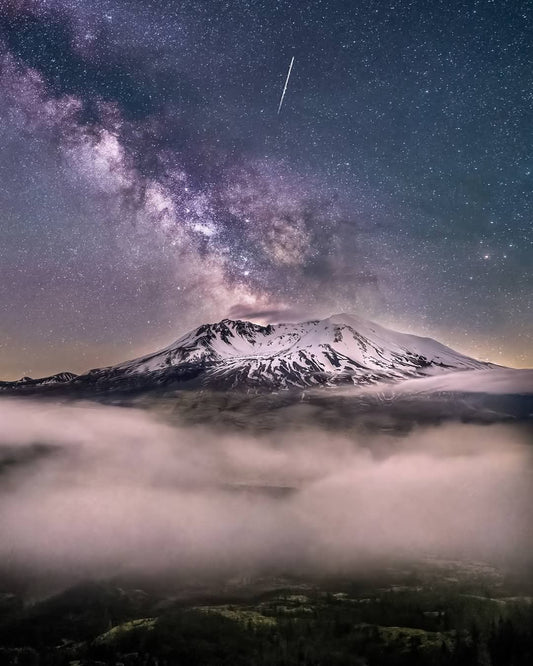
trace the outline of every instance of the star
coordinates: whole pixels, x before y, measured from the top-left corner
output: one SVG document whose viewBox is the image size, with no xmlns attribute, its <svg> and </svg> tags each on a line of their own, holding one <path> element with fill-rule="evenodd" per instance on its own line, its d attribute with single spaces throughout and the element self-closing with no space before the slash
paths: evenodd
<svg viewBox="0 0 533 666">
<path fill-rule="evenodd" d="M 527 4 L 475 3 L 452 13 L 446 3 L 362 3 L 247 0 L 243 3 L 191 2 L 124 3 L 117 0 L 60 1 L 53 3 L 4 3 L 0 8 L 0 165 L 1 187 L 0 308 L 5 339 L 0 357 L 0 377 L 18 377 L 27 366 L 43 374 L 109 364 L 149 347 L 153 337 L 170 340 L 190 328 L 237 312 L 306 312 L 310 318 L 349 311 L 452 343 L 458 326 L 464 333 L 462 351 L 473 354 L 481 336 L 490 335 L 492 348 L 508 345 L 521 365 L 533 363 L 529 337 L 532 284 L 531 170 L 525 97 L 531 86 Z M 295 69 L 280 117 L 275 114 L 290 60 L 296 54 Z"/>
</svg>

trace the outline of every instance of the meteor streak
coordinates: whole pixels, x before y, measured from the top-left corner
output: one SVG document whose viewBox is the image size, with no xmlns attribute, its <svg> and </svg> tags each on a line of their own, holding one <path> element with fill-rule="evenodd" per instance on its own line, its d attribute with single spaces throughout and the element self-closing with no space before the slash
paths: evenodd
<svg viewBox="0 0 533 666">
<path fill-rule="evenodd" d="M 278 109 L 278 115 L 280 113 L 284 99 L 292 69 L 294 61 L 294 55 L 291 60 L 287 76 L 285 82 Z"/>
</svg>

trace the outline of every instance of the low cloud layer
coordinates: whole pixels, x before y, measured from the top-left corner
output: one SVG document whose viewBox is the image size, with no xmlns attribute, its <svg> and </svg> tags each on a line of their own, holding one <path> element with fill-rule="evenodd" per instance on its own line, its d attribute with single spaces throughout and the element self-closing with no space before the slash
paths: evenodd
<svg viewBox="0 0 533 666">
<path fill-rule="evenodd" d="M 331 572 L 365 564 L 371 558 L 442 556 L 519 562 L 532 546 L 532 457 L 522 432 L 507 426 L 447 426 L 421 430 L 406 437 L 385 436 L 350 438 L 316 429 L 261 437 L 220 433 L 205 428 L 170 425 L 141 410 L 79 404 L 66 406 L 2 399 L 0 403 L 0 569 L 44 577 L 64 575 L 73 580 L 88 576 L 109 576 L 138 571 L 151 574 L 170 571 L 251 575 L 266 570 Z"/>
</svg>

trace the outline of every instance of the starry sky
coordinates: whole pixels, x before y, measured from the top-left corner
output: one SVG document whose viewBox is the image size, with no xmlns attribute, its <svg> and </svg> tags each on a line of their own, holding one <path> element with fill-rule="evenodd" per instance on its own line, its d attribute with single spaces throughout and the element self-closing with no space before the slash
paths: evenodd
<svg viewBox="0 0 533 666">
<path fill-rule="evenodd" d="M 524 367 L 533 365 L 532 101 L 533 4 L 522 0 L 182 0 L 0 0 L 0 377 L 40 376 L 63 370 L 81 371 L 124 360 L 166 345 L 194 326 L 230 316 L 263 322 L 300 320 L 353 311 L 395 328 L 433 337 L 479 358 Z M 292 56 L 294 64 L 281 111 L 278 106 Z"/>
</svg>

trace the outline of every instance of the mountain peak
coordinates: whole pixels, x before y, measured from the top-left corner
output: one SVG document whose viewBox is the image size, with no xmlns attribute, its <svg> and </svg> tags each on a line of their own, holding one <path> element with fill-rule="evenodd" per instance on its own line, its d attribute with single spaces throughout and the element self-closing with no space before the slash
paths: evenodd
<svg viewBox="0 0 533 666">
<path fill-rule="evenodd" d="M 244 320 L 226 318 L 215 323 L 201 325 L 161 351 L 100 371 L 103 380 L 108 376 L 140 381 L 142 377 L 149 377 L 157 381 L 177 381 L 185 373 L 188 382 L 191 376 L 203 386 L 274 389 L 319 385 L 354 384 L 366 384 L 434 374 L 438 372 L 490 367 L 488 365 L 465 356 L 433 340 L 394 331 L 354 314 L 341 313 L 321 320 L 263 325 Z"/>
<path fill-rule="evenodd" d="M 197 327 L 160 351 L 111 367 L 93 370 L 85 375 L 70 377 L 65 373 L 56 376 L 58 381 L 76 385 L 89 385 L 100 390 L 117 388 L 146 387 L 174 384 L 206 387 L 273 390 L 323 385 L 328 386 L 343 384 L 361 385 L 419 377 L 461 370 L 490 368 L 490 365 L 465 356 L 431 339 L 394 331 L 354 314 L 340 313 L 321 320 L 263 325 L 240 319 L 226 319 Z"/>
</svg>

